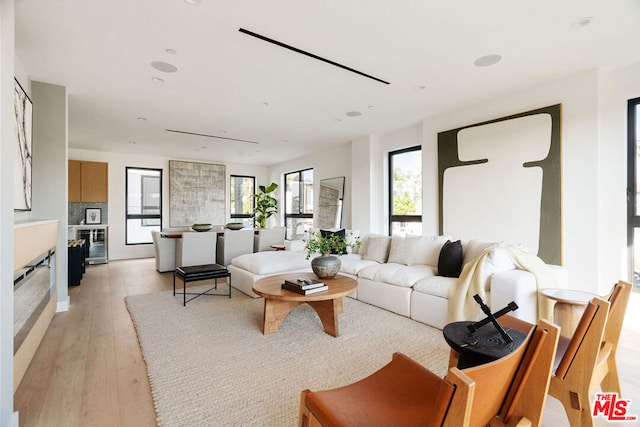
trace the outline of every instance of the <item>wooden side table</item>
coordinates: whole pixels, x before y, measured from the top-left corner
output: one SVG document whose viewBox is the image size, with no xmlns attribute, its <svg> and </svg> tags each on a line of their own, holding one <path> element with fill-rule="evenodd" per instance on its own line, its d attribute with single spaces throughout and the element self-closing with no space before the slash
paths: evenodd
<svg viewBox="0 0 640 427">
<path fill-rule="evenodd" d="M 542 295 L 554 301 L 554 317 L 553 321 L 561 328 L 561 335 L 568 337 L 572 337 L 583 313 L 585 306 L 591 299 L 598 295 L 582 291 L 567 289 L 545 289 L 538 292 Z"/>
</svg>

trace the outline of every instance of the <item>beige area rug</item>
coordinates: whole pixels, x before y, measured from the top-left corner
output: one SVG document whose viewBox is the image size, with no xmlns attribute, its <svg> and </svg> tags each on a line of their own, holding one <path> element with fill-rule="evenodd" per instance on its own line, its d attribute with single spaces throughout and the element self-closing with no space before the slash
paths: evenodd
<svg viewBox="0 0 640 427">
<path fill-rule="evenodd" d="M 339 320 L 340 337 L 335 338 L 324 333 L 318 315 L 307 305 L 299 306 L 285 320 L 277 333 L 266 335 L 261 333 L 263 300 L 250 298 L 234 290 L 232 298 L 204 296 L 182 306 L 182 298 L 166 292 L 126 297 L 126 303 L 136 328 L 147 367 L 159 426 L 295 426 L 297 422 L 300 392 L 304 389 L 321 390 L 349 384 L 370 374 L 390 361 L 394 351 L 403 352 L 441 376 L 446 374 L 449 350 L 441 331 L 350 298 L 344 298 L 344 311 Z"/>
</svg>

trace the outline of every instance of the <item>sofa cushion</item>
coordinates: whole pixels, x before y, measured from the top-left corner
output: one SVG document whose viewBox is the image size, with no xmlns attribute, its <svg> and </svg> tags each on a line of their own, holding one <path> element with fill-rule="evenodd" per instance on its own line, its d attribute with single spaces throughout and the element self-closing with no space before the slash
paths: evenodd
<svg viewBox="0 0 640 427">
<path fill-rule="evenodd" d="M 252 273 L 264 275 L 277 273 L 306 268 L 310 267 L 310 261 L 306 259 L 306 252 L 274 251 L 266 251 L 242 255 L 234 258 L 231 263 L 237 267 L 248 271 Z"/>
<path fill-rule="evenodd" d="M 442 247 L 439 257 L 438 264 L 438 275 L 446 277 L 459 277 L 463 266 L 463 256 L 462 245 L 460 239 L 454 242 L 447 240 Z"/>
<path fill-rule="evenodd" d="M 368 260 L 372 260 L 380 263 L 384 263 L 387 261 L 388 253 L 389 249 L 390 237 L 386 236 L 373 236 L 369 235 L 367 240 L 366 247 L 366 251 L 364 255 L 364 259 Z"/>
<path fill-rule="evenodd" d="M 448 299 L 450 288 L 456 285 L 458 279 L 456 278 L 447 277 L 436 275 L 436 276 L 424 278 L 418 281 L 413 287 L 413 291 L 436 296 L 443 298 Z"/>
<path fill-rule="evenodd" d="M 416 264 L 422 264 L 437 267 L 441 249 L 444 243 L 452 237 L 448 236 L 419 236 L 415 246 L 414 254 L 411 260 L 411 265 Z"/>
<path fill-rule="evenodd" d="M 412 261 L 413 255 L 417 248 L 416 246 L 419 240 L 420 236 L 408 236 L 406 237 L 397 235 L 393 235 L 391 239 L 389 254 L 387 262 L 408 265 L 410 265 Z"/>
<path fill-rule="evenodd" d="M 370 266 L 374 265 L 378 265 L 378 263 L 372 260 L 364 260 L 362 256 L 358 254 L 348 254 L 346 255 L 342 255 L 339 257 L 341 261 L 341 266 L 340 271 L 349 274 L 356 275 L 363 269 Z"/>
<path fill-rule="evenodd" d="M 360 271 L 358 276 L 366 279 L 374 281 L 402 287 L 411 287 L 418 281 L 426 277 L 430 277 L 436 274 L 435 268 L 425 265 L 406 266 L 402 264 L 392 263 L 385 263 L 364 268 Z"/>
<path fill-rule="evenodd" d="M 474 260 L 482 254 L 486 250 L 492 246 L 497 244 L 494 242 L 487 242 L 474 239 L 470 239 L 464 246 L 464 258 L 463 265 L 464 265 Z"/>
</svg>

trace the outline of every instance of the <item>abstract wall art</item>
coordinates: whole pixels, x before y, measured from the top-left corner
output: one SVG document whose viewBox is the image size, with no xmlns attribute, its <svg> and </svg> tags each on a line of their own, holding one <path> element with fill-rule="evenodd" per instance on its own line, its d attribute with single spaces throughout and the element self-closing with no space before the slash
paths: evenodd
<svg viewBox="0 0 640 427">
<path fill-rule="evenodd" d="M 32 122 L 33 105 L 30 99 L 18 81 L 14 79 L 14 99 L 16 140 L 15 145 L 14 186 L 14 210 L 30 211 L 32 200 Z"/>
<path fill-rule="evenodd" d="M 226 224 L 225 203 L 226 165 L 171 160 L 169 164 L 170 192 L 170 227 L 177 227 L 191 226 L 195 223 Z"/>
<path fill-rule="evenodd" d="M 559 104 L 438 133 L 439 205 L 440 233 L 468 239 L 474 238 L 487 241 L 503 241 L 522 245 L 548 263 L 562 264 L 561 193 L 561 105 Z"/>
</svg>

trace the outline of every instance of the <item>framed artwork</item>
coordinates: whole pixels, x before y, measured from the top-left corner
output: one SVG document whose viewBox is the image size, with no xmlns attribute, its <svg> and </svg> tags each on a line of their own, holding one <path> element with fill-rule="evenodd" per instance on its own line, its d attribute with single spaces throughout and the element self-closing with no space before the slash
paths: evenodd
<svg viewBox="0 0 640 427">
<path fill-rule="evenodd" d="M 502 241 L 521 244 L 549 264 L 562 264 L 561 159 L 561 105 L 558 104 L 438 133 L 439 203 L 440 233 L 488 241 Z"/>
<path fill-rule="evenodd" d="M 101 224 L 101 208 L 86 208 L 85 211 L 85 224 L 89 225 L 94 224 Z"/>
<path fill-rule="evenodd" d="M 196 223 L 224 224 L 226 220 L 226 165 L 169 160 L 170 195 L 170 227 L 178 227 L 189 226 Z"/>
<path fill-rule="evenodd" d="M 31 211 L 32 195 L 32 120 L 33 106 L 31 101 L 17 79 L 14 79 L 14 97 L 16 144 L 14 172 L 14 210 Z"/>
</svg>

